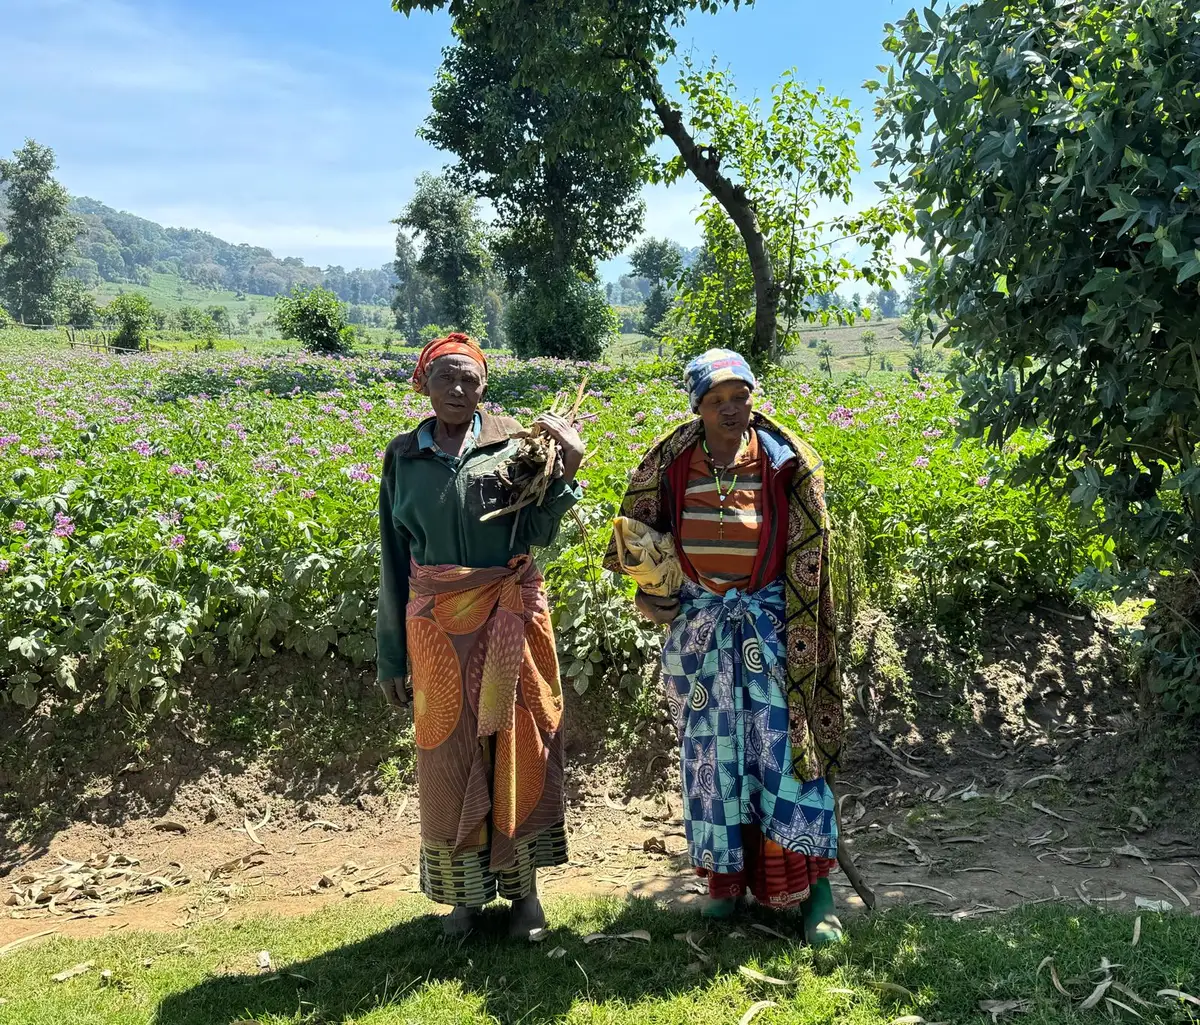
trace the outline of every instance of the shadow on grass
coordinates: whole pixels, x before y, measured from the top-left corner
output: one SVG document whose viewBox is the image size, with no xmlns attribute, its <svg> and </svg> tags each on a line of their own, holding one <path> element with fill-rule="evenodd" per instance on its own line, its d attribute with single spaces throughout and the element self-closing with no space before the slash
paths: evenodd
<svg viewBox="0 0 1200 1025">
<path fill-rule="evenodd" d="M 234 1021 L 347 1023 L 352 1022 L 547 1022 L 564 1020 L 573 1010 L 580 1020 L 686 1022 L 692 1025 L 736 1021 L 753 1000 L 777 1001 L 781 1020 L 876 1024 L 911 1015 L 942 1021 L 976 1020 L 981 1000 L 1029 1000 L 1024 1025 L 1090 1021 L 1096 1013 L 1078 1007 L 1093 987 L 1102 957 L 1119 965 L 1114 980 L 1147 999 L 1141 1010 L 1148 1023 L 1189 1020 L 1154 996 L 1161 987 L 1196 993 L 1200 985 L 1200 919 L 1180 916 L 1147 919 L 1139 948 L 1130 948 L 1130 916 L 1046 905 L 987 920 L 955 922 L 899 910 L 854 922 L 845 943 L 819 952 L 753 928 L 764 923 L 795 937 L 799 921 L 759 912 L 721 926 L 678 912 L 662 912 L 652 901 L 602 902 L 563 899 L 551 905 L 552 931 L 541 945 L 503 939 L 503 913 L 489 915 L 489 932 L 462 942 L 443 939 L 435 916 L 415 917 L 286 964 L 280 955 L 277 975 L 218 974 L 161 1002 L 152 1025 L 222 1025 Z M 272 935 L 269 924 L 247 927 L 238 944 L 307 942 L 328 923 L 312 917 Z M 585 945 L 582 937 L 597 928 L 610 935 L 646 929 L 652 942 L 612 940 Z M 1050 955 L 1076 997 L 1070 1000 L 1055 991 L 1039 964 Z M 788 983 L 781 987 L 739 973 L 745 965 Z"/>
</svg>

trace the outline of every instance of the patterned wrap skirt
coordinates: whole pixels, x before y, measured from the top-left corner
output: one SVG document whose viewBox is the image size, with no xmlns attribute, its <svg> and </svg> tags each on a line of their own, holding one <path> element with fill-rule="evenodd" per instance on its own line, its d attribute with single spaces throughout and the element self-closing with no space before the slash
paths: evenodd
<svg viewBox="0 0 1200 1025">
<path fill-rule="evenodd" d="M 672 625 L 663 653 L 665 690 L 680 740 L 684 814 L 690 857 L 699 874 L 709 879 L 710 894 L 721 899 L 751 892 L 759 902 L 779 909 L 807 901 L 811 884 L 830 873 L 837 860 L 837 832 L 833 792 L 825 779 L 799 780 L 793 774 L 793 726 L 785 693 L 784 585 L 780 580 L 750 595 L 734 589 L 720 596 L 689 580 L 681 591 L 681 612 Z"/>
<path fill-rule="evenodd" d="M 420 880 L 423 892 L 437 903 L 480 908 L 498 896 L 516 900 L 532 892 L 536 869 L 564 864 L 567 860 L 563 783 L 563 701 L 555 643 L 540 572 L 529 556 L 520 556 L 505 567 L 478 569 L 450 566 L 412 566 L 406 620 L 407 643 L 411 667 L 421 826 Z"/>
</svg>

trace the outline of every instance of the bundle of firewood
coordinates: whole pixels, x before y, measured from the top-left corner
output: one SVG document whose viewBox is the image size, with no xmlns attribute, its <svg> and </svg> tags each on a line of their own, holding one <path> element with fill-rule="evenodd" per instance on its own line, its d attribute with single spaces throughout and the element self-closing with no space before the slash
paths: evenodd
<svg viewBox="0 0 1200 1025">
<path fill-rule="evenodd" d="M 480 520 L 484 522 L 517 512 L 531 505 L 542 505 L 550 483 L 564 473 L 558 443 L 544 432 L 540 424 L 535 423 L 530 430 L 522 434 L 520 444 L 514 455 L 497 468 L 497 473 L 513 499 L 507 506 L 484 515 Z M 561 416 L 575 426 L 581 420 L 579 412 L 587 382 L 585 377 L 579 384 L 573 404 L 568 405 L 568 398 L 560 393 L 551 404 L 549 412 Z M 514 521 L 513 533 L 515 538 L 516 525 Z"/>
</svg>

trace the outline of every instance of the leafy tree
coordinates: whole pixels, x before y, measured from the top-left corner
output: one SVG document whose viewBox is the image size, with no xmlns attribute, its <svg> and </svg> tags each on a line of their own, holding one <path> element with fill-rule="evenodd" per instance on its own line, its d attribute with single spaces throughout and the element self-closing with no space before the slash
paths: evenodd
<svg viewBox="0 0 1200 1025">
<path fill-rule="evenodd" d="M 341 355 L 352 351 L 355 335 L 354 328 L 346 322 L 346 307 L 332 291 L 317 287 L 295 286 L 289 296 L 277 296 L 275 318 L 283 338 L 298 340 L 308 351 L 329 355 Z"/>
<path fill-rule="evenodd" d="M 210 305 L 206 311 L 207 317 L 211 319 L 218 332 L 228 337 L 232 335 L 232 324 L 229 311 L 226 307 L 218 305 Z"/>
<path fill-rule="evenodd" d="M 435 324 L 426 324 L 418 331 L 418 343 L 423 346 L 436 339 L 445 337 L 454 331 L 452 328 L 443 325 Z"/>
<path fill-rule="evenodd" d="M 27 323 L 50 323 L 55 317 L 55 283 L 70 261 L 70 252 L 80 226 L 68 212 L 70 200 L 67 190 L 52 177 L 56 164 L 53 151 L 30 139 L 9 159 L 0 159 L 0 186 L 5 186 L 9 208 L 7 227 L 10 238 L 0 249 L 0 297 L 17 318 Z"/>
<path fill-rule="evenodd" d="M 139 350 L 148 347 L 148 333 L 154 325 L 154 309 L 148 298 L 139 293 L 127 293 L 116 296 L 102 312 L 105 321 L 115 326 L 116 332 L 113 341 L 113 347 L 124 350 Z"/>
<path fill-rule="evenodd" d="M 862 331 L 861 339 L 868 362 L 867 374 L 869 375 L 872 369 L 874 358 L 878 350 L 877 343 L 877 335 L 875 331 L 870 330 Z"/>
<path fill-rule="evenodd" d="M 198 333 L 203 325 L 204 313 L 198 307 L 190 306 L 182 306 L 175 312 L 175 320 L 179 330 L 193 334 Z"/>
<path fill-rule="evenodd" d="M 682 272 L 682 256 L 678 244 L 668 239 L 656 239 L 649 236 L 630 253 L 630 263 L 635 274 L 649 281 L 651 285 L 651 292 L 644 305 L 641 328 L 644 333 L 654 338 L 660 336 L 660 325 L 671 308 L 672 298 L 670 289 Z"/>
<path fill-rule="evenodd" d="M 475 197 L 443 175 L 424 173 L 418 177 L 414 195 L 404 212 L 394 223 L 415 233 L 421 242 L 421 252 L 415 266 L 437 285 L 439 313 L 456 329 L 477 335 L 481 333 L 483 285 L 490 262 L 485 225 L 477 214 Z"/>
<path fill-rule="evenodd" d="M 540 355 L 596 361 L 602 353 L 604 346 L 616 333 L 616 317 L 601 288 L 597 283 L 569 268 L 564 268 L 558 276 L 546 282 L 541 277 L 529 280 L 509 301 L 506 308 L 506 333 L 509 345 L 518 356 Z"/>
<path fill-rule="evenodd" d="M 391 303 L 397 329 L 403 333 L 410 344 L 416 344 L 422 327 L 437 320 L 438 312 L 432 281 L 420 269 L 419 258 L 411 236 L 402 228 L 398 228 L 395 248 L 396 256 L 393 267 L 397 281 Z"/>
<path fill-rule="evenodd" d="M 483 314 L 488 346 L 492 348 L 503 348 L 507 343 L 507 339 L 505 323 L 505 303 L 498 290 L 490 289 L 483 298 Z"/>
<path fill-rule="evenodd" d="M 2 330 L 13 326 L 14 322 L 12 317 L 2 305 L 0 305 L 0 330 Z"/>
<path fill-rule="evenodd" d="M 516 53 L 520 58 L 518 83 L 549 97 L 563 90 L 593 98 L 607 114 L 589 125 L 563 119 L 545 139 L 548 153 L 624 154 L 633 147 L 652 168 L 651 146 L 657 137 L 666 137 L 680 154 L 655 174 L 673 180 L 686 174 L 694 177 L 729 219 L 742 243 L 755 297 L 749 335 L 751 350 L 763 359 L 774 352 L 779 306 L 777 266 L 758 216 L 758 202 L 749 185 L 739 177 L 738 155 L 696 134 L 716 127 L 700 111 L 691 123 L 669 97 L 657 74 L 663 59 L 676 51 L 675 35 L 691 11 L 713 12 L 740 0 L 632 0 L 618 4 L 610 0 L 392 0 L 398 11 L 449 9 L 458 36 L 480 32 L 497 58 Z M 819 188 L 824 178 L 814 165 L 810 180 Z"/>
<path fill-rule="evenodd" d="M 1135 559 L 1124 579 L 1133 585 L 1170 572 L 1168 583 L 1193 590 L 1159 604 L 1148 628 L 1151 685 L 1171 708 L 1200 707 L 1200 462 L 1200 253 L 1195 242 L 1200 234 L 1200 97 L 1194 77 L 1200 32 L 1195 3 L 1164 0 L 1093 0 L 1058 4 L 985 0 L 939 16 L 912 12 L 888 32 L 886 43 L 897 65 L 879 95 L 878 156 L 890 168 L 892 189 L 916 195 L 916 234 L 931 255 L 923 274 L 924 306 L 946 319 L 943 332 L 971 362 L 960 374 L 968 432 L 1001 446 L 1018 428 L 1038 426 L 1050 440 L 1025 456 L 1025 478 L 1061 482 L 1084 513 L 1093 514 Z"/>
<path fill-rule="evenodd" d="M 817 349 L 820 369 L 824 372 L 832 379 L 833 372 L 832 363 L 834 352 L 833 345 L 826 340 L 821 340 Z"/>
<path fill-rule="evenodd" d="M 868 298 L 870 303 L 883 319 L 895 319 L 900 315 L 901 297 L 895 289 L 890 287 L 882 287 L 876 291 L 871 293 Z"/>
<path fill-rule="evenodd" d="M 248 330 L 253 319 L 253 312 L 247 309 L 238 312 L 237 317 L 238 327 L 243 333 Z"/>
<path fill-rule="evenodd" d="M 706 256 L 695 264 L 679 298 L 681 310 L 695 335 L 676 349 L 684 354 L 714 342 L 748 353 L 759 363 L 779 355 L 773 341 L 781 314 L 786 338 L 800 320 L 845 320 L 845 313 L 832 302 L 837 286 L 846 280 L 882 281 L 890 255 L 890 215 L 837 216 L 816 220 L 819 205 L 848 203 L 858 162 L 853 142 L 861 127 L 847 100 L 804 89 L 788 72 L 774 88 L 769 103 L 737 101 L 729 75 L 714 69 L 701 72 L 686 65 L 679 86 L 708 149 L 721 155 L 753 206 L 754 217 L 770 267 L 770 288 L 764 292 L 761 273 L 736 221 L 716 198 L 705 197 L 700 215 Z M 830 237 L 857 239 L 870 253 L 866 265 L 856 268 L 835 253 Z M 664 178 L 675 181 L 683 172 L 682 157 L 667 163 Z M 773 343 L 764 349 L 764 324 Z"/>
<path fill-rule="evenodd" d="M 491 201 L 496 213 L 492 247 L 510 293 L 527 290 L 538 310 L 556 298 L 574 309 L 577 289 L 570 271 L 593 279 L 597 260 L 614 256 L 639 229 L 643 208 L 637 197 L 643 177 L 641 148 L 635 140 L 616 150 L 601 152 L 584 146 L 560 147 L 564 130 L 588 134 L 610 114 L 602 98 L 568 85 L 542 92 L 521 82 L 522 58 L 519 46 L 506 46 L 481 17 L 462 27 L 455 46 L 447 49 L 432 94 L 432 112 L 421 133 L 425 138 L 458 157 L 451 176 L 468 191 Z M 572 335 L 585 351 L 593 346 L 586 333 Z M 547 350 L 562 354 L 561 339 L 546 339 Z M 562 317 L 543 317 L 545 323 L 561 322 Z"/>
<path fill-rule="evenodd" d="M 93 295 L 89 289 L 79 279 L 63 276 L 57 281 L 53 290 L 55 317 L 55 322 L 82 328 L 92 328 L 95 324 L 98 312 Z"/>
</svg>

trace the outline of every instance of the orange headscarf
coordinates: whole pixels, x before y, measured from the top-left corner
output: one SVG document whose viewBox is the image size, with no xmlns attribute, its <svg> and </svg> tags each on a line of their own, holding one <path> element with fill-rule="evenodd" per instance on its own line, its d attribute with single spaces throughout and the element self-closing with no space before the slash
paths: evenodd
<svg viewBox="0 0 1200 1025">
<path fill-rule="evenodd" d="M 477 362 L 487 372 L 487 361 L 478 343 L 464 333 L 453 333 L 444 338 L 433 340 L 425 346 L 420 355 L 413 373 L 412 384 L 415 391 L 420 394 L 428 394 L 427 379 L 429 370 L 433 362 L 438 358 L 449 355 L 465 355 Z"/>
</svg>

